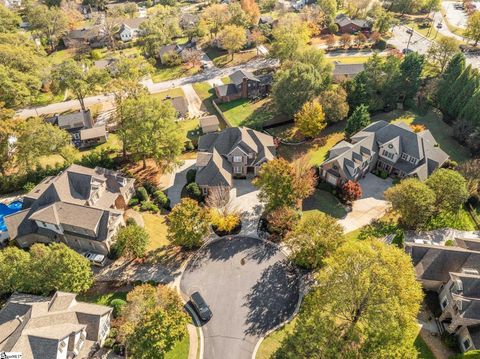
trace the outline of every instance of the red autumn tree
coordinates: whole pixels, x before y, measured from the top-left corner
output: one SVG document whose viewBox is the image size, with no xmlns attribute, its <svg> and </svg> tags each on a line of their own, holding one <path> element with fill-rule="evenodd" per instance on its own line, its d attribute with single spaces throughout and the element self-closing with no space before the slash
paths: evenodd
<svg viewBox="0 0 480 359">
<path fill-rule="evenodd" d="M 341 190 L 342 196 L 345 201 L 345 202 L 350 203 L 360 198 L 362 194 L 362 190 L 360 184 L 356 182 L 350 180 L 348 181 L 342 185 Z"/>
</svg>

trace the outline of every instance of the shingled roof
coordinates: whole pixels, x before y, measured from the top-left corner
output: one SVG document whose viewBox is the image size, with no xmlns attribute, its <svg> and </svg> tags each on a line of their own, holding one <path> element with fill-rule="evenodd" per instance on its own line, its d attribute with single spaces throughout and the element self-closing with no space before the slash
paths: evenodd
<svg viewBox="0 0 480 359">
<path fill-rule="evenodd" d="M 26 294 L 14 293 L 0 311 L 0 351 L 13 352 L 21 352 L 24 359 L 47 358 L 56 358 L 60 342 L 65 338 L 86 331 L 86 341 L 91 345 L 99 339 L 99 325 L 100 317 L 111 314 L 112 308 L 106 306 L 81 302 L 76 302 L 76 294 L 61 292 L 56 292 L 51 298 Z M 87 354 L 82 351 L 78 357 L 82 357 Z M 89 345 L 84 345 L 85 349 L 89 349 Z"/>
</svg>

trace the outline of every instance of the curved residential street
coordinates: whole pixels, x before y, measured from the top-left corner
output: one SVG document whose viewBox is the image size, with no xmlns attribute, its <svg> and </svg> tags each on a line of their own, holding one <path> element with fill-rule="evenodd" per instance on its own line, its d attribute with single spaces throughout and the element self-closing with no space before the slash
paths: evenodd
<svg viewBox="0 0 480 359">
<path fill-rule="evenodd" d="M 193 292 L 199 291 L 212 310 L 213 316 L 202 328 L 204 339 L 204 359 L 250 359 L 256 344 L 267 332 L 286 320 L 294 313 L 299 297 L 299 279 L 296 269 L 289 264 L 284 254 L 274 245 L 252 237 L 228 237 L 213 241 L 200 249 L 185 270 L 180 285 L 181 292 L 187 300 Z"/>
</svg>

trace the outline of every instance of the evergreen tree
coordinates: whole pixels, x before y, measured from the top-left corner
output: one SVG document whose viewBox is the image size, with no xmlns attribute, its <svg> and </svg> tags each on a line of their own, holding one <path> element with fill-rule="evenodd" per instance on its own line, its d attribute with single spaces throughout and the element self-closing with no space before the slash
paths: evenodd
<svg viewBox="0 0 480 359">
<path fill-rule="evenodd" d="M 477 90 L 473 96 L 469 98 L 467 102 L 463 108 L 460 113 L 460 119 L 471 123 L 480 126 L 480 88 L 477 88 Z"/>
<path fill-rule="evenodd" d="M 405 93 L 405 98 L 409 99 L 414 97 L 418 91 L 420 85 L 421 79 L 421 75 L 423 68 L 425 60 L 424 56 L 417 53 L 416 51 L 412 53 L 408 54 L 400 65 L 401 76 L 403 85 L 401 90 Z"/>
<path fill-rule="evenodd" d="M 457 119 L 462 111 L 462 110 L 466 105 L 472 97 L 476 90 L 480 88 L 479 76 L 477 71 L 471 71 L 471 76 L 461 89 L 457 94 L 455 99 L 448 108 L 448 115 L 452 118 Z"/>
<path fill-rule="evenodd" d="M 357 132 L 365 127 L 371 123 L 370 115 L 368 111 L 368 107 L 365 105 L 361 105 L 356 108 L 352 114 L 348 119 L 345 129 L 345 133 L 349 136 Z"/>
<path fill-rule="evenodd" d="M 457 96 L 463 89 L 466 83 L 471 79 L 472 75 L 472 71 L 470 65 L 461 73 L 459 77 L 447 86 L 445 83 L 445 90 L 442 96 L 442 99 L 440 104 L 440 108 L 442 112 L 449 120 L 454 120 L 450 115 L 450 108 L 453 102 L 457 97 Z"/>
<path fill-rule="evenodd" d="M 458 53 L 452 57 L 439 83 L 436 94 L 437 102 L 439 108 L 443 111 L 448 105 L 446 98 L 449 92 L 450 87 L 453 83 L 461 74 L 465 69 L 465 58 L 462 53 Z"/>
</svg>

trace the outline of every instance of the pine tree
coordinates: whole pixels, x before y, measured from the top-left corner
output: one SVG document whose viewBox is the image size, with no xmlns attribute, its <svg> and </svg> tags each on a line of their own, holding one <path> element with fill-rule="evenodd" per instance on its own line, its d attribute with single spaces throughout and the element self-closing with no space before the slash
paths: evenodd
<svg viewBox="0 0 480 359">
<path fill-rule="evenodd" d="M 477 88 L 477 90 L 473 96 L 469 99 L 465 106 L 462 110 L 460 114 L 460 119 L 467 121 L 480 127 L 480 88 Z"/>
<path fill-rule="evenodd" d="M 452 104 L 457 97 L 458 94 L 462 91 L 464 87 L 471 78 L 472 76 L 472 71 L 470 66 L 465 69 L 455 81 L 449 85 L 444 94 L 442 98 L 442 102 L 440 106 L 442 113 L 446 116 L 448 120 L 455 120 L 450 115 L 450 108 Z"/>
<path fill-rule="evenodd" d="M 345 133 L 349 136 L 357 132 L 365 127 L 371 123 L 370 115 L 368 111 L 368 107 L 364 105 L 361 105 L 356 108 L 352 114 L 348 119 L 345 129 Z"/>
<path fill-rule="evenodd" d="M 451 118 L 457 119 L 459 116 L 463 108 L 464 108 L 475 92 L 480 86 L 479 77 L 477 71 L 471 71 L 471 76 L 461 90 L 457 94 L 455 99 L 449 107 L 448 109 L 448 113 Z"/>
</svg>

